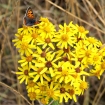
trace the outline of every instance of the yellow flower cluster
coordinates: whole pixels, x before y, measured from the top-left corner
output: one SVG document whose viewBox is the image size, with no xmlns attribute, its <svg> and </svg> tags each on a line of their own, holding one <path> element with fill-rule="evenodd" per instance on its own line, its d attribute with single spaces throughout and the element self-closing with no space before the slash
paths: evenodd
<svg viewBox="0 0 105 105">
<path fill-rule="evenodd" d="M 28 95 L 31 100 L 38 100 L 42 102 L 44 104 L 48 104 L 50 99 L 51 100 L 57 100 L 61 103 L 64 99 L 66 103 L 68 99 L 72 99 L 76 102 L 77 101 L 76 96 L 78 96 L 84 93 L 84 89 L 85 91 L 88 87 L 88 83 L 86 81 L 86 77 L 89 76 L 97 76 L 99 79 L 105 69 L 105 48 L 100 48 L 102 47 L 102 43 L 98 40 L 95 38 L 91 37 L 87 37 L 88 31 L 82 26 L 78 26 L 76 23 L 76 25 L 71 22 L 67 25 L 65 22 L 63 26 L 59 24 L 59 29 L 60 30 L 56 31 L 55 26 L 46 18 L 42 18 L 41 16 L 40 21 L 42 22 L 38 24 L 33 26 L 23 26 L 23 28 L 19 28 L 16 34 L 16 38 L 13 40 L 15 48 L 16 47 L 22 59 L 17 62 L 21 65 L 18 68 L 19 71 L 17 72 L 16 73 L 20 82 L 21 83 L 25 82 Z"/>
</svg>

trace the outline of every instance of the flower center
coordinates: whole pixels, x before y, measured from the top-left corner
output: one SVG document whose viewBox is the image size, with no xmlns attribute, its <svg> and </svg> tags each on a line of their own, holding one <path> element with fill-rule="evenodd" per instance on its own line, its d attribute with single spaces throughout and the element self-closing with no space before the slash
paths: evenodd
<svg viewBox="0 0 105 105">
<path fill-rule="evenodd" d="M 28 86 L 30 87 L 34 87 L 35 85 L 36 84 L 32 81 L 29 81 Z"/>
<path fill-rule="evenodd" d="M 43 51 L 41 54 L 42 55 L 40 56 L 45 58 L 46 56 L 46 52 Z"/>
<path fill-rule="evenodd" d="M 88 49 L 85 54 L 88 58 L 89 57 L 91 53 L 90 49 L 89 51 Z"/>
<path fill-rule="evenodd" d="M 39 87 L 41 91 L 46 91 L 46 86 L 42 85 Z"/>
<path fill-rule="evenodd" d="M 68 57 L 63 57 L 63 61 L 65 62 L 68 61 Z"/>
<path fill-rule="evenodd" d="M 28 75 L 28 70 L 25 70 L 24 73 L 27 77 Z"/>
<path fill-rule="evenodd" d="M 79 42 L 80 40 L 84 40 L 80 37 L 79 39 L 77 36 L 77 42 Z"/>
<path fill-rule="evenodd" d="M 47 95 L 51 97 L 53 96 L 54 92 L 52 89 L 48 89 L 47 91 Z"/>
<path fill-rule="evenodd" d="M 79 67 L 74 70 L 78 73 L 80 73 L 80 71 L 81 71 Z"/>
<path fill-rule="evenodd" d="M 35 100 L 36 98 L 36 93 L 34 92 L 29 92 L 28 95 L 30 98 L 30 99 Z"/>
<path fill-rule="evenodd" d="M 78 61 L 81 62 L 83 58 L 78 58 Z"/>
<path fill-rule="evenodd" d="M 79 26 L 81 27 L 78 27 L 79 32 L 83 33 L 84 31 L 85 33 L 85 28 L 83 26 Z"/>
<path fill-rule="evenodd" d="M 32 35 L 33 39 L 36 39 L 38 36 L 38 34 L 34 33 Z"/>
<path fill-rule="evenodd" d="M 28 43 L 26 42 L 24 42 L 21 44 L 21 48 L 24 50 L 26 50 L 28 47 Z"/>
<path fill-rule="evenodd" d="M 66 42 L 67 40 L 68 42 L 69 36 L 67 34 L 63 34 L 61 37 L 62 40 Z"/>
<path fill-rule="evenodd" d="M 95 55 L 93 58 L 94 61 L 98 61 L 99 60 L 99 56 Z"/>
<path fill-rule="evenodd" d="M 50 43 L 51 41 L 51 39 L 50 38 L 46 38 L 45 41 L 46 43 Z"/>
<path fill-rule="evenodd" d="M 67 76 L 68 74 L 68 70 L 63 70 L 62 73 L 63 76 Z"/>
<path fill-rule="evenodd" d="M 88 88 L 88 86 L 87 82 L 83 81 L 82 81 L 80 85 L 80 89 L 82 89 L 83 90 Z"/>
<path fill-rule="evenodd" d="M 60 67 L 59 66 L 58 71 L 62 72 L 62 67 Z"/>
<path fill-rule="evenodd" d="M 32 55 L 29 56 L 25 59 L 29 62 L 33 61 L 32 60 Z"/>
<path fill-rule="evenodd" d="M 65 88 L 61 87 L 63 88 L 60 88 L 60 93 L 65 93 Z"/>
<path fill-rule="evenodd" d="M 49 61 L 46 63 L 46 67 L 50 68 L 51 67 L 52 67 L 51 61 Z"/>
</svg>

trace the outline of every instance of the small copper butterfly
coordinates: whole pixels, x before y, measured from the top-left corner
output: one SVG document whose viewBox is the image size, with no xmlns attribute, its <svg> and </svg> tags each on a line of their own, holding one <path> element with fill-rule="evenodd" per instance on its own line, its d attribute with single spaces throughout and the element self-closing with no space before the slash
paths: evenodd
<svg viewBox="0 0 105 105">
<path fill-rule="evenodd" d="M 25 15 L 23 19 L 23 24 L 29 26 L 30 26 L 40 23 L 39 21 L 36 21 L 35 17 L 31 8 L 32 7 L 28 7 L 26 11 Z"/>
</svg>

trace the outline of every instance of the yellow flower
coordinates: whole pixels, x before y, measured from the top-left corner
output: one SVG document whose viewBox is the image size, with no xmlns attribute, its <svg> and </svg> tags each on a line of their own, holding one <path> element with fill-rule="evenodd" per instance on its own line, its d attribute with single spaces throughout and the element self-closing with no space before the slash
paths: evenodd
<svg viewBox="0 0 105 105">
<path fill-rule="evenodd" d="M 18 78 L 20 81 L 21 84 L 24 80 L 26 85 L 27 84 L 29 80 L 30 76 L 29 78 L 30 67 L 29 69 L 28 65 L 27 65 L 23 67 L 22 68 L 18 67 L 19 71 L 15 73 L 18 75 L 19 75 Z"/>
<path fill-rule="evenodd" d="M 40 92 L 39 95 L 41 96 L 45 96 L 46 95 L 46 91 L 48 83 L 47 81 L 44 81 L 43 85 L 41 82 L 37 82 L 37 85 Z"/>
<path fill-rule="evenodd" d="M 62 103 L 64 98 L 65 103 L 66 102 L 67 102 L 69 98 L 70 95 L 69 94 L 67 91 L 67 87 L 66 86 L 68 85 L 64 84 L 60 84 L 58 93 L 56 94 L 58 97 L 59 98 L 59 102 Z"/>
<path fill-rule="evenodd" d="M 22 42 L 21 40 L 20 46 L 17 47 L 20 48 L 19 51 L 20 54 L 23 55 L 25 54 L 27 56 L 31 54 L 33 54 L 33 49 L 36 49 L 36 46 L 29 42 L 31 41 L 28 40 L 23 40 Z M 29 43 L 30 43 L 30 44 L 29 45 Z"/>
<path fill-rule="evenodd" d="M 43 37 L 38 37 L 37 40 L 37 46 L 43 45 L 42 46 L 42 48 L 45 49 L 46 47 L 50 47 L 54 50 L 55 49 L 53 44 L 53 40 L 52 37 L 47 37 L 41 38 Z"/>
<path fill-rule="evenodd" d="M 101 75 L 102 75 L 103 71 L 100 69 L 91 69 L 90 71 L 90 75 L 92 76 L 96 76 L 99 80 Z"/>
<path fill-rule="evenodd" d="M 100 41 L 93 37 L 87 37 L 85 41 L 84 40 L 84 44 L 86 44 L 86 46 L 89 46 L 97 48 L 102 46 L 102 45 L 101 41 Z"/>
<path fill-rule="evenodd" d="M 50 81 L 50 76 L 49 78 L 47 71 L 48 73 L 47 68 L 39 67 L 32 67 L 34 68 L 33 71 L 32 70 L 30 74 L 29 72 L 30 77 L 32 77 L 34 82 L 35 82 L 39 81 L 43 84 L 45 80 Z"/>
<path fill-rule="evenodd" d="M 79 93 L 77 88 L 72 86 L 70 85 L 72 84 L 67 84 L 66 88 L 69 95 L 68 96 L 69 98 L 75 100 L 73 101 L 77 102 L 76 95 L 80 94 Z"/>
<path fill-rule="evenodd" d="M 24 35 L 22 34 L 17 33 L 16 35 L 15 33 L 16 38 L 11 41 L 14 42 L 14 46 L 16 46 L 16 48 L 19 48 L 18 45 L 19 47 L 21 43 Z"/>
<path fill-rule="evenodd" d="M 102 57 L 97 51 L 95 54 L 95 52 L 91 54 L 89 60 L 88 58 L 88 63 L 89 61 L 91 65 L 97 65 L 101 63 Z"/>
<path fill-rule="evenodd" d="M 29 80 L 26 88 L 27 90 L 27 92 L 36 92 L 38 94 L 39 93 L 39 89 L 37 88 L 39 88 L 36 83 L 31 80 Z"/>
<path fill-rule="evenodd" d="M 74 45 L 76 41 L 76 37 L 73 36 L 77 33 L 76 27 L 72 24 L 72 22 L 68 25 L 64 24 L 64 26 L 62 26 L 60 25 L 61 30 L 60 28 L 58 33 L 55 34 L 57 35 L 54 35 L 54 37 L 53 41 L 56 42 L 57 42 L 58 49 L 59 48 L 63 48 L 67 49 L 69 45 L 70 46 L 73 46 Z"/>
<path fill-rule="evenodd" d="M 83 80 L 80 80 L 78 88 L 79 94 L 83 94 L 84 92 L 84 90 L 88 89 L 88 84 L 85 80 L 85 76 L 83 76 Z"/>
<path fill-rule="evenodd" d="M 40 102 L 44 105 L 45 105 L 49 103 L 49 99 L 45 97 L 41 97 Z"/>
<path fill-rule="evenodd" d="M 55 74 L 55 80 L 61 82 L 59 83 L 65 82 L 63 83 L 67 83 L 71 81 L 72 81 L 73 77 L 72 76 L 73 73 L 74 75 L 75 71 L 76 70 L 72 69 L 72 65 L 68 62 L 64 62 L 60 68 L 57 69 L 59 70 L 54 72 Z"/>
<path fill-rule="evenodd" d="M 58 86 L 59 88 L 59 83 L 55 83 L 52 81 L 51 80 L 50 85 L 47 85 L 46 94 L 46 98 L 50 98 L 48 99 L 52 98 L 54 100 L 58 100 L 58 96 L 57 96 L 59 93 Z"/>
<path fill-rule="evenodd" d="M 76 26 L 78 30 L 78 35 L 77 33 L 78 38 L 82 38 L 85 39 L 87 34 L 90 32 L 88 30 L 84 30 L 86 29 L 82 26 L 80 26 L 76 25 Z"/>
<path fill-rule="evenodd" d="M 39 26 L 39 31 L 38 31 L 41 37 L 44 38 L 50 38 L 50 39 L 54 36 L 55 32 L 55 26 L 46 18 L 41 18 L 43 17 L 40 18 L 41 24 Z"/>
<path fill-rule="evenodd" d="M 28 97 L 29 95 L 30 100 L 37 100 L 41 97 L 39 95 L 38 97 L 36 92 L 28 92 Z"/>
<path fill-rule="evenodd" d="M 82 58 L 81 63 L 87 66 L 87 68 L 89 64 L 91 64 L 92 60 L 90 63 L 89 59 L 93 56 L 90 56 L 98 51 L 98 49 L 96 48 L 91 47 L 93 46 L 86 46 L 81 43 L 79 43 L 75 48 L 76 50 L 76 54 L 74 55 L 78 58 Z"/>
<path fill-rule="evenodd" d="M 70 33 L 74 36 L 76 33 L 77 35 L 78 30 L 76 26 L 76 25 L 73 24 L 73 22 L 71 22 L 67 25 L 65 22 L 64 25 L 65 26 L 59 25 L 60 29 L 59 30 L 60 33 L 65 32 Z"/>
<path fill-rule="evenodd" d="M 15 33 L 16 39 L 12 40 L 14 44 L 18 50 L 21 57 L 21 58 L 18 62 L 22 66 L 17 68 L 20 70 L 16 73 L 20 82 L 20 83 L 25 82 L 28 95 L 31 100 L 38 100 L 42 102 L 43 104 L 47 104 L 52 100 L 56 101 L 63 102 L 64 99 L 66 103 L 70 98 L 76 102 L 77 101 L 76 96 L 79 95 L 83 94 L 86 89 L 88 89 L 88 84 L 86 80 L 84 79 L 88 76 L 97 76 L 100 80 L 100 77 L 105 70 L 105 48 L 100 41 L 92 37 L 87 37 L 87 35 L 89 31 L 84 28 L 83 26 L 79 26 L 74 24 L 71 22 L 67 25 L 65 22 L 64 25 L 59 25 L 59 29 L 57 32 L 55 29 L 55 25 L 54 25 L 46 18 L 41 17 L 40 20 L 41 21 L 39 24 L 32 26 L 23 26 L 23 28 L 19 28 L 16 34 Z"/>
<path fill-rule="evenodd" d="M 34 28 L 33 27 L 32 33 L 28 33 L 30 34 L 24 36 L 23 39 L 24 40 L 29 40 L 30 43 L 34 44 L 34 47 L 36 45 L 36 41 L 39 36 L 38 30 L 40 29 Z"/>
<path fill-rule="evenodd" d="M 27 26 L 23 26 L 23 28 L 19 28 L 17 33 L 21 34 L 26 35 L 32 34 L 33 30 L 33 27 Z"/>
<path fill-rule="evenodd" d="M 34 63 L 35 63 L 35 61 L 34 54 L 32 54 L 28 56 L 21 56 L 21 60 L 18 61 L 18 63 L 20 63 L 23 68 L 25 65 L 29 65 L 29 68 L 32 68 Z"/>
<path fill-rule="evenodd" d="M 94 69 L 91 69 L 90 71 L 90 75 L 93 76 L 97 76 L 99 80 L 100 78 L 100 77 L 105 70 L 105 61 L 100 62 L 99 64 L 95 65 Z"/>
<path fill-rule="evenodd" d="M 44 57 L 41 57 L 37 56 L 39 57 L 35 59 L 39 59 L 39 62 L 36 61 L 35 63 L 35 67 L 40 67 L 46 69 L 48 72 L 49 70 L 50 76 L 53 76 L 54 74 L 54 69 L 58 68 L 57 67 L 57 66 L 56 62 L 61 58 L 58 57 L 57 59 L 54 52 L 53 54 L 50 50 L 50 52 L 47 52 L 45 58 L 45 60 L 41 59 Z"/>
</svg>

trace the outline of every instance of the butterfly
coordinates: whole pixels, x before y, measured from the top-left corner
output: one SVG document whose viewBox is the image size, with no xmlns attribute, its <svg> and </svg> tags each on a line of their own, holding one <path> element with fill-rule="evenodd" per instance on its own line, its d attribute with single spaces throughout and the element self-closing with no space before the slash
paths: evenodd
<svg viewBox="0 0 105 105">
<path fill-rule="evenodd" d="M 31 7 L 28 7 L 26 11 L 25 15 L 23 19 L 23 24 L 27 26 L 31 26 L 39 23 L 40 22 L 36 20 Z"/>
</svg>

